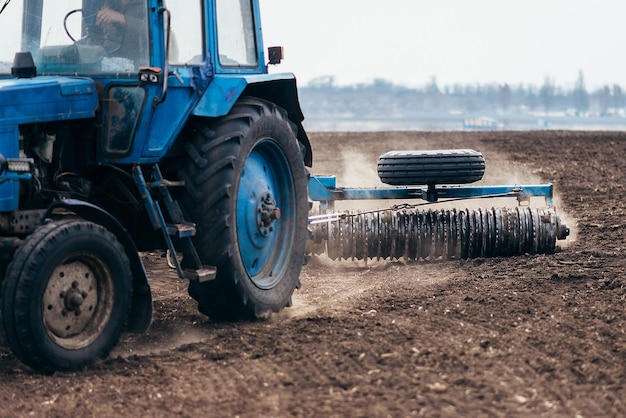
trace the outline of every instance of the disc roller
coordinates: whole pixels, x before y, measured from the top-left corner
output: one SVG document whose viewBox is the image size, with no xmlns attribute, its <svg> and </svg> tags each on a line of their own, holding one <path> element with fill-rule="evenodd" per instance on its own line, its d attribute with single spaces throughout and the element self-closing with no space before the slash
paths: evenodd
<svg viewBox="0 0 626 418">
<path fill-rule="evenodd" d="M 316 253 L 326 252 L 330 259 L 397 259 L 430 261 L 533 254 L 554 253 L 557 240 L 565 239 L 569 234 L 569 229 L 550 208 L 545 209 L 520 206 L 512 208 L 433 210 L 389 210 L 359 213 L 336 213 L 333 220 L 312 225 L 310 232 Z"/>
</svg>

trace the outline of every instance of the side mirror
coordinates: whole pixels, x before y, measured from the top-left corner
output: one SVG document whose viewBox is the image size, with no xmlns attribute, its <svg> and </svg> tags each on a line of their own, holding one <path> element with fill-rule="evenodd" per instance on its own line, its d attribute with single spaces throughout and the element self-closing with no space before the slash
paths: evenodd
<svg viewBox="0 0 626 418">
<path fill-rule="evenodd" d="M 272 47 L 268 47 L 268 59 L 269 57 L 268 65 L 275 65 L 280 64 L 282 60 L 284 57 L 284 51 L 282 46 L 274 46 Z"/>
</svg>

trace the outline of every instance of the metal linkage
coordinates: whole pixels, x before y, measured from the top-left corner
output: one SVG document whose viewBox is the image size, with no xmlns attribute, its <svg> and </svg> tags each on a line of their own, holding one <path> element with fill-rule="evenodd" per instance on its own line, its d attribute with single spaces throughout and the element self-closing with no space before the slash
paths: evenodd
<svg viewBox="0 0 626 418">
<path fill-rule="evenodd" d="M 323 221 L 311 225 L 311 236 L 318 253 L 323 247 L 331 259 L 371 259 L 440 260 L 519 255 L 527 253 L 536 254 L 554 252 L 557 239 L 565 239 L 570 232 L 552 209 L 537 209 L 521 206 L 514 208 L 498 208 L 471 210 L 389 210 L 358 213 L 337 213 Z"/>
<path fill-rule="evenodd" d="M 502 197 L 515 197 L 520 202 L 526 202 L 532 197 L 543 197 L 547 206 L 553 206 L 553 184 L 527 185 L 468 186 L 442 186 L 430 185 L 426 187 L 393 187 L 355 188 L 337 187 L 337 181 L 335 176 L 312 176 L 308 184 L 309 196 L 311 200 L 320 202 L 321 209 L 333 208 L 334 202 L 352 200 L 378 200 L 393 199 L 422 200 L 426 202 L 451 201 L 467 199 Z"/>
</svg>

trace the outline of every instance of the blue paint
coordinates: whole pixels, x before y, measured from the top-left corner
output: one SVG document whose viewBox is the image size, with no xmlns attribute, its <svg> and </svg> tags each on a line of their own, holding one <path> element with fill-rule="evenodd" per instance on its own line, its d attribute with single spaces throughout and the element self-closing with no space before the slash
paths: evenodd
<svg viewBox="0 0 626 418">
<path fill-rule="evenodd" d="M 196 116 L 213 117 L 217 117 L 226 115 L 240 96 L 241 96 L 248 86 L 282 81 L 294 80 L 293 74 L 289 73 L 283 73 L 279 74 L 259 74 L 255 75 L 227 74 L 216 75 L 213 79 L 207 90 L 195 107 L 192 114 Z M 292 93 L 295 94 L 295 88 Z"/>
<path fill-rule="evenodd" d="M 265 289 L 272 288 L 283 275 L 288 256 L 283 249 L 293 247 L 285 244 L 285 240 L 292 240 L 296 222 L 295 191 L 283 186 L 294 183 L 288 161 L 279 145 L 271 140 L 263 140 L 257 143 L 246 159 L 241 175 L 238 189 L 236 224 L 240 256 L 248 275 L 257 286 Z M 269 214 L 273 208 L 280 208 L 278 219 L 264 220 L 263 214 Z"/>
<path fill-rule="evenodd" d="M 77 78 L 45 76 L 22 79 L 8 79 L 0 80 L 0 125 L 5 126 L 18 125 L 30 123 L 69 120 L 93 117 L 98 103 L 94 81 L 87 78 Z"/>
<path fill-rule="evenodd" d="M 389 187 L 367 188 L 350 188 L 336 187 L 336 176 L 311 176 L 308 186 L 310 200 L 326 203 L 345 200 L 381 200 L 392 199 L 405 200 L 417 199 L 431 202 L 429 193 L 435 192 L 438 199 L 444 200 L 449 199 L 465 199 L 495 197 L 514 197 L 521 201 L 526 200 L 531 197 L 545 197 L 547 205 L 553 205 L 553 184 L 533 185 L 506 185 L 484 186 L 443 186 L 435 187 L 431 190 L 427 187 Z"/>
</svg>

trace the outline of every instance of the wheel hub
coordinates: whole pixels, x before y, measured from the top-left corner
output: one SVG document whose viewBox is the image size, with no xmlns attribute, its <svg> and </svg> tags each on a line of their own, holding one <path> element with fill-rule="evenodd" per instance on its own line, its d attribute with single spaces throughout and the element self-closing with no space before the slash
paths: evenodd
<svg viewBox="0 0 626 418">
<path fill-rule="evenodd" d="M 57 266 L 50 276 L 43 298 L 43 316 L 44 322 L 50 333 L 59 338 L 67 338 L 84 330 L 93 318 L 98 304 L 98 291 L 95 274 L 87 264 L 76 261 L 70 263 Z"/>
<path fill-rule="evenodd" d="M 80 308 L 83 304 L 88 295 L 87 291 L 82 291 L 78 287 L 79 285 L 77 281 L 74 281 L 71 288 L 66 292 L 61 292 L 60 297 L 64 298 L 64 311 L 62 311 L 65 316 L 67 314 L 72 311 L 78 316 L 82 313 Z"/>
<path fill-rule="evenodd" d="M 273 222 L 280 219 L 280 209 L 276 205 L 276 201 L 272 199 L 271 193 L 267 192 L 260 197 L 257 207 L 257 230 L 264 236 L 268 236 L 274 229 Z"/>
</svg>

